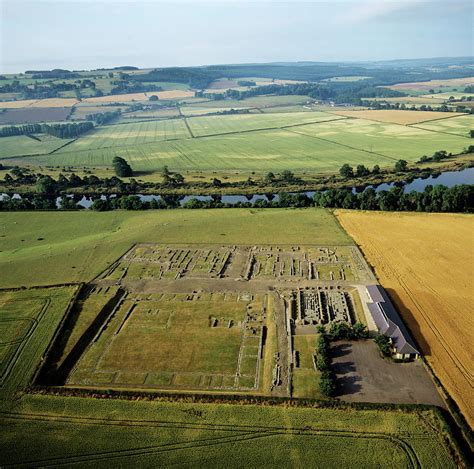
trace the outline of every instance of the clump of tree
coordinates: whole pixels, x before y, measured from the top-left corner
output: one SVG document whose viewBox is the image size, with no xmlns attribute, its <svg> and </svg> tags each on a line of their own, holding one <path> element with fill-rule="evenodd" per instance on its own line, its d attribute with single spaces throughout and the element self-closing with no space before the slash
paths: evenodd
<svg viewBox="0 0 474 469">
<path fill-rule="evenodd" d="M 163 184 L 167 186 L 176 187 L 182 185 L 184 182 L 184 177 L 179 173 L 175 172 L 171 172 L 168 167 L 169 166 L 164 165 L 162 172 Z"/>
<path fill-rule="evenodd" d="M 117 176 L 122 177 L 132 177 L 133 175 L 133 171 L 131 167 L 125 159 L 121 157 L 117 156 L 113 158 L 112 164 L 115 172 Z"/>
<path fill-rule="evenodd" d="M 391 342 L 390 338 L 384 335 L 380 334 L 378 334 L 374 339 L 375 342 L 379 348 L 380 352 L 385 356 L 391 356 Z"/>
<path fill-rule="evenodd" d="M 86 115 L 86 119 L 89 120 L 94 121 L 99 125 L 103 125 L 111 122 L 116 120 L 121 117 L 121 113 L 120 109 L 115 111 L 110 111 L 103 113 L 94 113 Z"/>
<path fill-rule="evenodd" d="M 319 382 L 319 390 L 322 395 L 326 397 L 333 397 L 335 390 L 335 384 L 334 375 L 331 370 L 322 371 Z"/>
<path fill-rule="evenodd" d="M 353 340 L 366 339 L 368 336 L 368 331 L 365 325 L 359 322 L 357 322 L 352 326 L 345 322 L 333 322 L 330 327 L 329 336 L 331 340 Z"/>
</svg>

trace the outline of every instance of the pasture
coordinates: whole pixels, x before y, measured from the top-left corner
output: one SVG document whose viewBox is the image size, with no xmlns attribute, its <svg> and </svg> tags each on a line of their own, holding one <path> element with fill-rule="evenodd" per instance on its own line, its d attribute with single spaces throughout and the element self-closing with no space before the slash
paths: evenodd
<svg viewBox="0 0 474 469">
<path fill-rule="evenodd" d="M 469 77 L 465 78 L 459 78 L 449 79 L 433 80 L 422 82 L 405 83 L 401 83 L 393 85 L 386 87 L 395 90 L 408 92 L 412 91 L 417 92 L 424 91 L 425 93 L 431 89 L 435 89 L 436 90 L 440 89 L 442 90 L 446 88 L 450 90 L 455 89 L 461 90 L 465 87 L 474 84 L 474 77 Z"/>
<path fill-rule="evenodd" d="M 0 271 L 9 273 L 0 277 L 0 287 L 16 287 L 34 285 L 46 285 L 55 283 L 88 281 L 101 272 L 137 242 L 194 243 L 204 239 L 206 243 L 229 244 L 308 244 L 335 245 L 352 244 L 351 240 L 339 226 L 328 211 L 321 209 L 300 210 L 284 209 L 251 210 L 243 209 L 217 209 L 208 211 L 192 210 L 181 210 L 142 212 L 55 212 L 3 213 L 0 222 Z"/>
<path fill-rule="evenodd" d="M 216 467 L 302 467 L 359 467 L 367 465 L 367 456 L 376 466 L 391 467 L 436 467 L 455 468 L 454 463 L 442 439 L 439 417 L 429 410 L 410 412 L 369 410 L 348 411 L 341 409 L 251 405 L 236 405 L 175 402 L 124 401 L 111 399 L 91 399 L 26 395 L 11 409 L 4 410 L 0 416 L 2 423 L 0 464 L 21 463 L 27 466 L 66 465 L 103 467 L 118 466 L 149 467 L 194 464 Z"/>
<path fill-rule="evenodd" d="M 474 322 L 471 312 L 473 300 L 472 280 L 474 260 L 472 245 L 472 235 L 474 228 L 473 215 L 357 212 L 337 210 L 337 216 L 343 226 L 359 245 L 382 283 L 389 293 L 438 377 L 459 406 L 471 426 L 474 420 L 474 401 L 472 392 L 473 362 L 472 350 L 465 346 L 474 342 Z"/>
</svg>

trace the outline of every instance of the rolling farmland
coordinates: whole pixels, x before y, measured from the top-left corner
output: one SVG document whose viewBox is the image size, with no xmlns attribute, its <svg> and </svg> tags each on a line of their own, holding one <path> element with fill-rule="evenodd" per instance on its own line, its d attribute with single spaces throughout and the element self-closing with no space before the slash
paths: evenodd
<svg viewBox="0 0 474 469">
<path fill-rule="evenodd" d="M 472 125 L 474 118 L 466 115 L 448 116 L 444 113 L 408 111 L 320 111 L 291 109 L 294 112 L 272 112 L 211 116 L 201 115 L 192 116 L 195 108 L 197 114 L 218 111 L 224 108 L 207 107 L 202 102 L 195 105 L 182 108 L 187 117 L 121 123 L 100 127 L 49 155 L 57 147 L 47 148 L 40 152 L 45 156 L 26 157 L 23 161 L 35 165 L 96 166 L 108 167 L 115 156 L 125 157 L 136 171 L 156 171 L 167 165 L 174 171 L 234 171 L 251 172 L 280 171 L 290 168 L 296 171 L 335 172 L 344 164 L 388 167 L 401 158 L 413 163 L 425 154 L 429 155 L 441 149 L 457 154 L 469 145 L 467 132 Z M 6 158 L 32 154 L 28 150 L 13 146 L 0 153 L 0 157 Z M 248 99 L 238 103 L 250 105 Z M 430 122 L 420 122 L 427 119 L 437 119 Z M 149 111 L 152 116 L 157 111 Z"/>
<path fill-rule="evenodd" d="M 474 219 L 471 215 L 374 213 L 338 211 L 337 215 L 343 226 L 361 247 L 382 283 L 385 285 L 438 377 L 455 400 L 471 425 L 474 420 L 472 350 L 465 346 L 474 342 L 474 324 L 471 312 L 473 299 L 472 278 L 472 267 L 474 260 L 472 245 L 472 234 L 474 227 Z"/>
</svg>

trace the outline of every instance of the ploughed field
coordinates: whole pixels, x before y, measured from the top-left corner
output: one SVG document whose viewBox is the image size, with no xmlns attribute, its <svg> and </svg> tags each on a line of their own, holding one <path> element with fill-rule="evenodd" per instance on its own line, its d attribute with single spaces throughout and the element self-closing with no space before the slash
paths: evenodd
<svg viewBox="0 0 474 469">
<path fill-rule="evenodd" d="M 381 282 L 387 289 L 436 374 L 458 405 L 470 424 L 474 422 L 473 375 L 474 371 L 472 367 L 474 357 L 470 346 L 474 341 L 474 322 L 472 313 L 473 295 L 472 285 L 474 258 L 472 235 L 474 228 L 474 218 L 470 215 L 356 212 L 339 210 L 337 216 L 343 226 L 360 246 Z"/>
<path fill-rule="evenodd" d="M 33 165 L 110 167 L 113 158 L 118 155 L 128 160 L 133 169 L 140 171 L 156 171 L 166 165 L 173 171 L 281 171 L 287 169 L 298 171 L 336 172 L 343 164 L 390 167 L 400 158 L 414 163 L 424 155 L 430 155 L 439 150 L 445 150 L 455 154 L 460 152 L 470 144 L 469 131 L 474 125 L 474 116 L 449 113 L 391 110 L 380 111 L 318 110 L 304 103 L 305 97 L 256 97 L 236 102 L 229 101 L 191 102 L 182 107 L 180 115 L 137 122 L 132 122 L 123 114 L 123 122 L 97 128 L 62 148 L 42 149 L 39 141 L 37 151 L 18 149 L 16 144 L 25 137 L 2 137 L 3 146 L 0 158 L 17 158 L 26 154 L 22 161 Z M 232 109 L 249 109 L 245 114 L 205 115 Z"/>
</svg>

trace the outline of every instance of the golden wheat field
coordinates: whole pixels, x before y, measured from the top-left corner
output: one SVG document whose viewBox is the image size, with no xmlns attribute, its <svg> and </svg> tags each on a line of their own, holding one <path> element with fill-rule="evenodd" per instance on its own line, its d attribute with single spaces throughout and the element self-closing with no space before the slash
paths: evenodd
<svg viewBox="0 0 474 469">
<path fill-rule="evenodd" d="M 10 109 L 14 109 L 32 107 L 71 107 L 78 103 L 78 100 L 74 98 L 48 98 L 39 100 L 31 99 L 33 100 L 28 100 L 8 101 L 0 102 L 0 108 Z"/>
<path fill-rule="evenodd" d="M 180 90 L 170 90 L 166 91 L 141 93 L 132 93 L 116 95 L 110 95 L 99 97 L 86 98 L 81 101 L 84 103 L 97 103 L 95 104 L 104 103 L 121 102 L 123 103 L 137 101 L 148 101 L 150 95 L 157 95 L 161 100 L 182 99 L 192 97 L 194 97 L 194 91 Z"/>
<path fill-rule="evenodd" d="M 436 374 L 459 406 L 471 426 L 474 421 L 473 365 L 474 325 L 473 305 L 474 299 L 474 215 L 442 214 L 389 213 L 338 210 L 336 214 L 342 225 L 360 246 L 383 286 L 387 289 Z"/>
<path fill-rule="evenodd" d="M 440 119 L 451 118 L 457 116 L 464 115 L 459 113 L 451 113 L 447 115 L 447 112 L 425 111 L 397 110 L 340 110 L 331 112 L 333 114 L 362 119 L 372 120 L 382 122 L 406 125 Z"/>
</svg>

